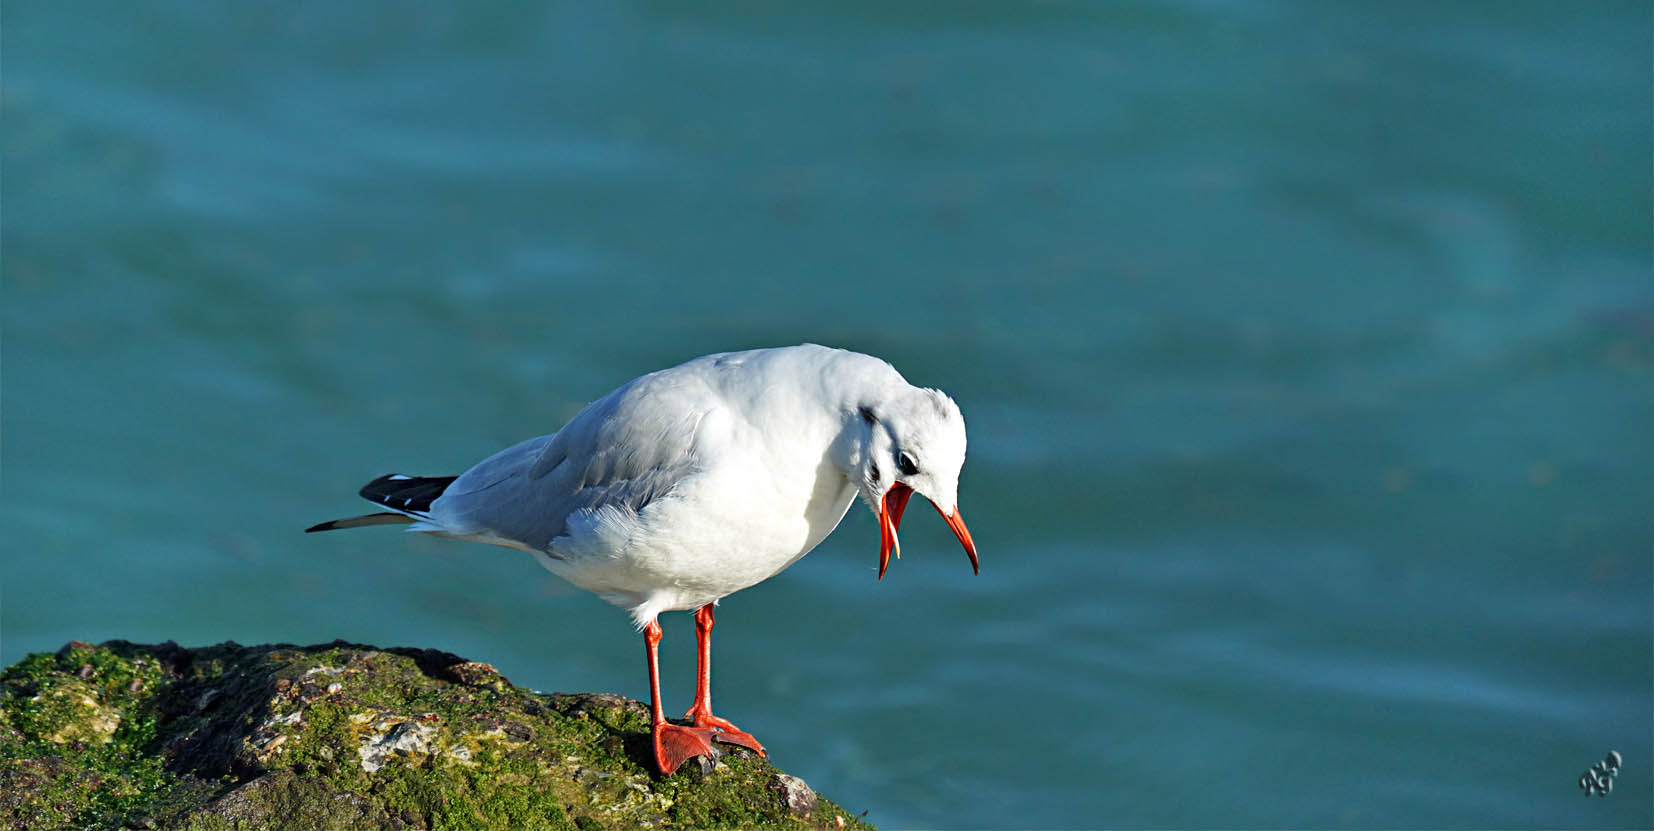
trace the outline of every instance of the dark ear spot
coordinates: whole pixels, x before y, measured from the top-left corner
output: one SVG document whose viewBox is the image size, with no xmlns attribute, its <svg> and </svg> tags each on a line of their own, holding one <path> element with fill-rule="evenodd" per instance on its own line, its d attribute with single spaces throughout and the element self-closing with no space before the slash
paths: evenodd
<svg viewBox="0 0 1654 831">
<path fill-rule="evenodd" d="M 881 471 L 878 465 L 875 463 L 871 465 L 871 481 L 877 483 L 881 481 L 882 476 Z"/>
<path fill-rule="evenodd" d="M 866 424 L 870 426 L 877 424 L 878 420 L 872 409 L 866 406 L 861 406 L 859 409 L 859 415 Z"/>
</svg>

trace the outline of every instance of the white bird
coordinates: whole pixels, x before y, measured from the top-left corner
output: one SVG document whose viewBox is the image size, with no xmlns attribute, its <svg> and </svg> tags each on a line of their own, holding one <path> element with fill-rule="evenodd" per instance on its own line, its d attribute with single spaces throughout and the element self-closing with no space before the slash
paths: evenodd
<svg viewBox="0 0 1654 831">
<path fill-rule="evenodd" d="M 941 391 L 911 386 L 889 363 L 870 356 L 810 344 L 709 355 L 634 379 L 587 406 L 559 431 L 507 447 L 456 477 L 383 476 L 365 485 L 359 494 L 394 511 L 320 523 L 307 531 L 412 522 L 411 530 L 525 550 L 554 574 L 630 612 L 646 641 L 652 701 L 652 733 L 657 767 L 668 776 L 690 756 L 713 756 L 711 740 L 764 750 L 754 737 L 712 713 L 710 702 L 710 637 L 717 601 L 775 575 L 806 555 L 835 528 L 858 495 L 877 517 L 881 531 L 878 575 L 882 579 L 893 551 L 900 557 L 897 530 L 908 499 L 916 491 L 931 500 L 978 569 L 975 545 L 957 507 L 957 487 L 966 449 L 965 423 L 955 402 Z M 685 725 L 669 723 L 663 716 L 658 667 L 659 613 L 695 609 L 699 652 L 696 695 Z"/>
</svg>

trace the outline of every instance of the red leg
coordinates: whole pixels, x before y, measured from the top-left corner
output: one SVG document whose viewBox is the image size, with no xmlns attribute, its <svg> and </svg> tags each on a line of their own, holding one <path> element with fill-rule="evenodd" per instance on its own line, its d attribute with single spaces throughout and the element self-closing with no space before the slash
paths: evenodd
<svg viewBox="0 0 1654 831">
<path fill-rule="evenodd" d="M 657 621 L 651 620 L 643 629 L 650 677 L 652 720 L 652 737 L 657 768 L 665 775 L 670 775 L 685 761 L 695 756 L 716 757 L 711 742 L 715 740 L 738 743 L 731 737 L 707 725 L 684 726 L 668 723 L 664 716 L 659 678 L 658 645 L 663 635 Z"/>
<path fill-rule="evenodd" d="M 651 620 L 642 630 L 645 638 L 650 680 L 652 712 L 652 734 L 655 757 L 658 769 L 665 775 L 669 775 L 687 759 L 697 755 L 712 756 L 713 752 L 709 739 L 703 731 L 667 723 L 663 714 L 662 699 L 659 679 L 658 646 L 662 633 L 657 621 Z"/>
<path fill-rule="evenodd" d="M 711 654 L 710 637 L 714 622 L 714 604 L 708 603 L 697 610 L 695 617 L 697 628 L 698 654 L 698 666 L 695 702 L 685 716 L 697 727 L 716 728 L 719 732 L 712 736 L 715 740 L 744 746 L 766 756 L 763 746 L 756 739 L 727 720 L 713 715 L 710 703 L 710 666 Z"/>
</svg>

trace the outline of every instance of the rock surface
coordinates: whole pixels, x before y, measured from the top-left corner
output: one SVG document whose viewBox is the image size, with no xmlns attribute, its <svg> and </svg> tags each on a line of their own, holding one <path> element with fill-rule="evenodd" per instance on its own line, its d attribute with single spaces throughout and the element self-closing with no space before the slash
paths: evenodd
<svg viewBox="0 0 1654 831">
<path fill-rule="evenodd" d="M 539 694 L 517 688 L 491 667 L 434 650 L 384 649 L 342 642 L 308 647 L 220 645 L 195 649 L 114 641 L 97 646 L 74 641 L 55 654 L 32 654 L 0 675 L 0 828 L 306 829 L 679 828 L 870 828 L 744 748 L 730 748 L 714 766 L 686 764 L 671 778 L 653 772 L 646 705 L 608 694 Z"/>
</svg>

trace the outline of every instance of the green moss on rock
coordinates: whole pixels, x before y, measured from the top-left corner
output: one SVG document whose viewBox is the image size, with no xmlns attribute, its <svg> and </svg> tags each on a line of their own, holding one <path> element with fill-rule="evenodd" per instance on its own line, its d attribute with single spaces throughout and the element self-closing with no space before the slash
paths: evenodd
<svg viewBox="0 0 1654 831">
<path fill-rule="evenodd" d="M 539 694 L 517 688 L 491 667 L 433 650 L 383 649 L 339 642 L 312 647 L 221 645 L 197 649 L 116 641 L 96 646 L 75 641 L 54 655 L 32 654 L 0 674 L 0 827 L 20 829 L 78 828 L 277 829 L 707 828 L 868 828 L 746 749 L 731 749 L 710 769 L 688 763 L 670 778 L 652 772 L 646 707 L 637 701 L 606 694 Z"/>
</svg>

